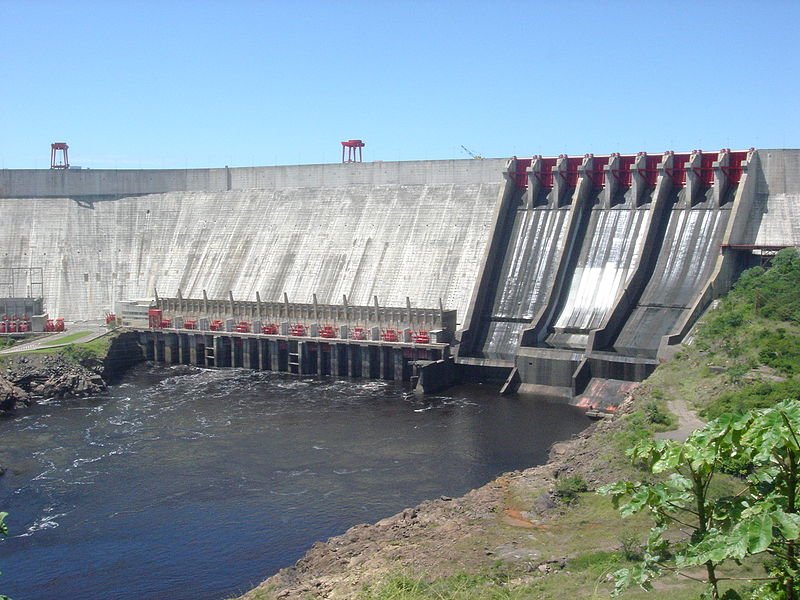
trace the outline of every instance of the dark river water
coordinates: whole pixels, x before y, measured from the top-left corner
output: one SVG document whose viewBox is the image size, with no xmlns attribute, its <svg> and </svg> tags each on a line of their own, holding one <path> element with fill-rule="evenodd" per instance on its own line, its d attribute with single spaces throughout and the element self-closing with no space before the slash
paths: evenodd
<svg viewBox="0 0 800 600">
<path fill-rule="evenodd" d="M 7 511 L 11 536 L 0 542 L 0 590 L 15 600 L 54 599 L 222 599 L 245 591 L 279 569 L 296 561 L 313 542 L 338 534 L 355 524 L 375 521 L 428 498 L 460 495 L 501 473 L 543 462 L 550 444 L 578 432 L 589 423 L 581 411 L 569 406 L 501 396 L 481 386 L 459 387 L 442 396 L 419 398 L 393 382 L 297 379 L 270 373 L 226 370 L 182 371 L 145 365 L 132 371 L 105 396 L 35 405 L 0 421 L 0 461 L 9 471 L 0 480 L 0 511 Z"/>
</svg>

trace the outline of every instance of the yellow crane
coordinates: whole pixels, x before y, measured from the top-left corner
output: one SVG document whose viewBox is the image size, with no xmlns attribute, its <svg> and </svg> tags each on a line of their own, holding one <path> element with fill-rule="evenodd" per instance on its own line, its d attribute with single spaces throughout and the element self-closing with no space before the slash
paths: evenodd
<svg viewBox="0 0 800 600">
<path fill-rule="evenodd" d="M 463 145 L 461 145 L 461 147 L 471 158 L 479 160 L 483 158 L 480 154 L 476 154 Z"/>
</svg>

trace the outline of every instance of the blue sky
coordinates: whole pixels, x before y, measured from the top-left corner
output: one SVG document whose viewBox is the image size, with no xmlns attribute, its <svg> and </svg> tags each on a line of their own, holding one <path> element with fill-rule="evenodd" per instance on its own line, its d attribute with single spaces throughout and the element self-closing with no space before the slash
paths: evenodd
<svg viewBox="0 0 800 600">
<path fill-rule="evenodd" d="M 142 1 L 110 2 L 0 0 L 0 168 L 48 168 L 51 141 L 68 141 L 71 163 L 93 168 L 171 168 L 339 162 L 342 139 L 363 138 L 365 160 L 398 160 L 468 158 L 461 145 L 487 157 L 704 149 L 800 146 L 800 2 L 683 2 L 574 2 L 285 1 L 281 2 Z"/>
</svg>

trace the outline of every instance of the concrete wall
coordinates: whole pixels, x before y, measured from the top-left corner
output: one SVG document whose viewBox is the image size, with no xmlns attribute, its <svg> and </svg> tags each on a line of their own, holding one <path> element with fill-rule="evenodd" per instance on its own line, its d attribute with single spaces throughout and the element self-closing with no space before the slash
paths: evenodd
<svg viewBox="0 0 800 600">
<path fill-rule="evenodd" d="M 754 161 L 756 168 L 752 170 L 755 177 L 755 187 L 750 216 L 742 233 L 734 232 L 731 243 L 742 244 L 771 245 L 789 245 L 800 246 L 800 150 L 757 150 Z"/>
<path fill-rule="evenodd" d="M 45 303 L 50 314 L 73 319 L 99 318 L 120 300 L 152 296 L 154 287 L 167 297 L 181 290 L 184 297 L 201 297 L 204 289 L 210 298 L 227 298 L 229 289 L 237 299 L 254 300 L 258 291 L 263 301 L 282 301 L 284 291 L 292 302 L 312 302 L 314 293 L 320 303 L 339 304 L 346 293 L 351 304 L 371 305 L 376 294 L 382 305 L 405 306 L 407 296 L 415 307 L 438 307 L 439 299 L 463 318 L 488 235 L 503 176 L 498 168 L 493 182 L 392 185 L 357 185 L 200 192 L 172 192 L 120 198 L 40 198 L 0 199 L 0 210 L 7 226 L 0 228 L 0 252 L 8 266 L 42 266 Z M 459 177 L 459 170 L 474 164 L 478 173 L 468 173 L 465 179 L 480 179 L 486 168 L 484 161 L 451 161 L 458 169 L 428 170 L 439 178 Z M 39 173 L 35 172 L 31 185 L 37 184 Z"/>
<path fill-rule="evenodd" d="M 122 196 L 181 191 L 219 191 L 305 187 L 335 187 L 353 185 L 402 185 L 500 182 L 506 159 L 467 160 L 384 162 L 262 167 L 171 170 L 0 170 L 0 198 L 28 198 L 102 196 Z"/>
</svg>

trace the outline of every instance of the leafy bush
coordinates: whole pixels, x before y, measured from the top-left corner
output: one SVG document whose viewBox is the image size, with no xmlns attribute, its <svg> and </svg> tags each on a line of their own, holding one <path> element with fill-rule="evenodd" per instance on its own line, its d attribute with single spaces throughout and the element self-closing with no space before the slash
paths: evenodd
<svg viewBox="0 0 800 600">
<path fill-rule="evenodd" d="M 656 401 L 649 401 L 644 407 L 645 418 L 650 423 L 657 425 L 667 425 L 673 421 L 668 414 L 664 412 Z"/>
<path fill-rule="evenodd" d="M 715 600 L 738 597 L 733 589 L 721 596 L 719 584 L 732 578 L 717 576 L 720 565 L 734 563 L 739 566 L 745 557 L 759 555 L 773 558 L 768 578 L 733 577 L 756 582 L 759 589 L 754 597 L 793 600 L 800 597 L 800 557 L 795 551 L 800 539 L 800 506 L 796 492 L 800 483 L 800 405 L 795 397 L 778 403 L 772 408 L 751 411 L 743 415 L 724 415 L 691 434 L 683 444 L 669 440 L 648 440 L 632 448 L 628 454 L 633 461 L 646 464 L 658 479 L 654 482 L 619 481 L 602 488 L 599 492 L 610 496 L 623 517 L 645 512 L 654 520 L 641 563 L 617 571 L 615 594 L 635 584 L 649 590 L 654 579 L 665 573 L 685 574 L 689 571 L 697 578 L 699 567 L 705 567 L 705 578 L 711 598 Z M 732 457 L 751 465 L 748 475 L 739 480 L 739 489 L 720 496 L 714 490 L 721 464 Z"/>
<path fill-rule="evenodd" d="M 588 491 L 588 485 L 581 475 L 574 475 L 558 479 L 556 483 L 555 495 L 557 499 L 566 504 L 571 504 L 576 501 L 580 493 Z"/>
</svg>

